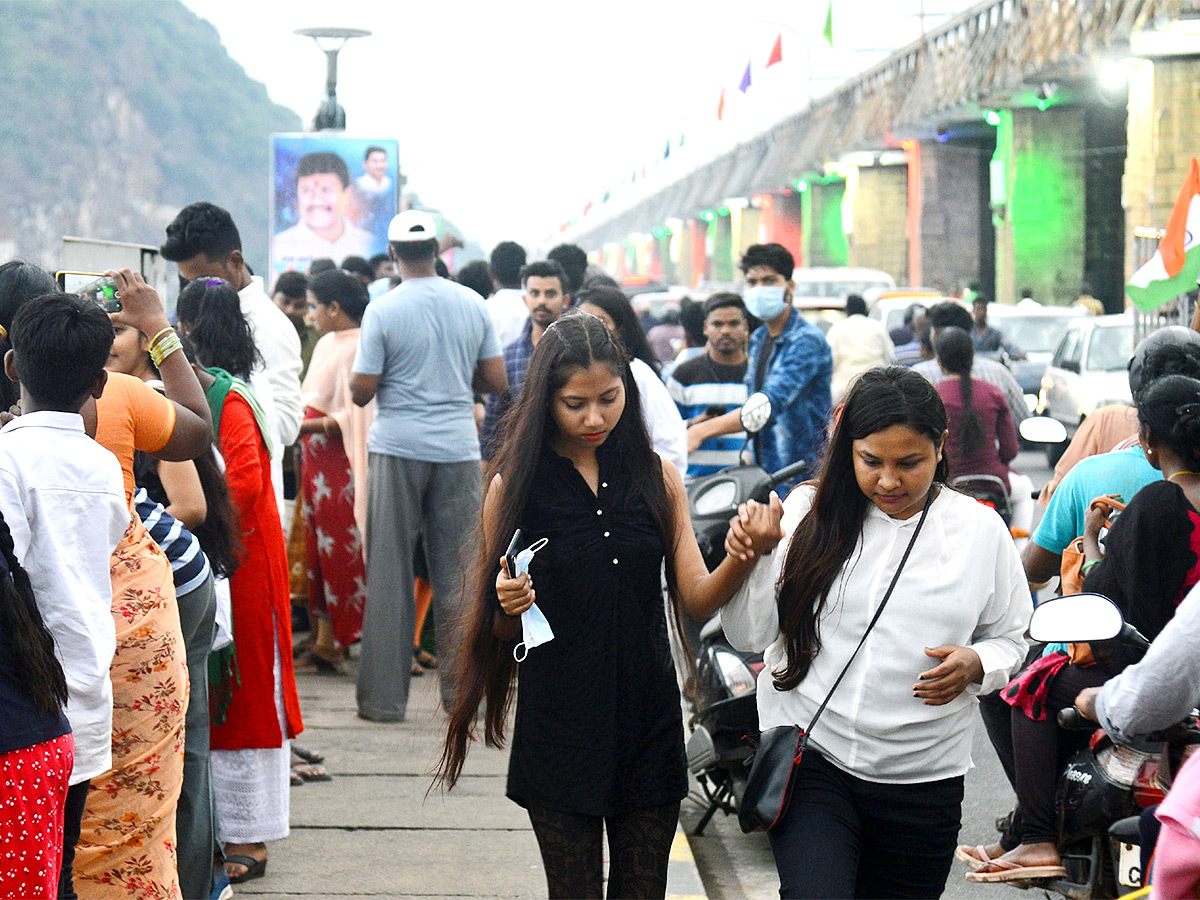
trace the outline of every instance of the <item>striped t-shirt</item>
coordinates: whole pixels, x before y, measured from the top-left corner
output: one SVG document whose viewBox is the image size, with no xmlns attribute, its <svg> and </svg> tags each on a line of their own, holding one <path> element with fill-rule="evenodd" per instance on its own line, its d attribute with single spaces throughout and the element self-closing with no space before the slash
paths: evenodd
<svg viewBox="0 0 1200 900">
<path fill-rule="evenodd" d="M 199 540 L 176 519 L 168 513 L 160 503 L 150 499 L 145 487 L 139 487 L 134 496 L 135 509 L 151 537 L 162 550 L 170 562 L 177 596 L 187 594 L 200 586 L 211 573 L 209 561 L 200 546 Z"/>
<path fill-rule="evenodd" d="M 715 416 L 741 407 L 747 399 L 748 393 L 744 380 L 747 364 L 732 366 L 718 364 L 705 353 L 679 364 L 666 380 L 666 385 L 685 422 L 708 411 Z M 692 477 L 707 475 L 739 463 L 738 452 L 745 442 L 745 434 L 740 432 L 706 439 L 688 458 L 688 475 Z"/>
</svg>

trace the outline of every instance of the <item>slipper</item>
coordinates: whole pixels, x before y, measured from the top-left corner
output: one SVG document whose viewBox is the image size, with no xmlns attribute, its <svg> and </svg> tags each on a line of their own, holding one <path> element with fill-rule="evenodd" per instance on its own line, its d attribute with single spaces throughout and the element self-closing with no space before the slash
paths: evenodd
<svg viewBox="0 0 1200 900">
<path fill-rule="evenodd" d="M 301 762 L 291 766 L 291 773 L 293 777 L 298 776 L 305 782 L 314 781 L 331 781 L 332 777 L 323 766 Z"/>
<path fill-rule="evenodd" d="M 239 865 L 246 867 L 246 871 L 239 875 L 230 877 L 230 884 L 238 884 L 264 876 L 267 864 L 267 859 L 259 859 L 246 855 L 231 855 L 225 857 L 225 863 Z"/>
<path fill-rule="evenodd" d="M 313 764 L 319 764 L 325 761 L 325 756 L 321 753 L 304 749 L 292 744 L 291 749 L 292 754 L 305 762 Z"/>
<path fill-rule="evenodd" d="M 1039 866 L 1023 866 L 1001 859 L 995 859 L 981 866 L 982 869 L 988 866 L 998 867 L 999 871 L 984 872 L 977 870 L 966 874 L 966 879 L 971 882 L 982 883 L 1004 883 L 1037 879 L 1056 878 L 1066 877 L 1066 869 L 1062 866 L 1043 865 Z"/>
<path fill-rule="evenodd" d="M 414 659 L 411 665 L 410 674 L 411 677 L 422 677 L 425 673 L 425 669 Z"/>
<path fill-rule="evenodd" d="M 418 647 L 414 649 L 414 660 L 421 666 L 426 669 L 437 669 L 439 664 L 437 657 L 422 648 Z"/>
<path fill-rule="evenodd" d="M 299 773 L 293 770 L 290 774 L 290 786 L 298 786 L 304 784 L 304 779 Z"/>
<path fill-rule="evenodd" d="M 302 671 L 307 670 L 314 671 L 320 675 L 342 675 L 348 673 L 343 661 L 330 660 L 320 655 L 314 650 L 310 649 L 294 662 L 295 670 Z"/>
<path fill-rule="evenodd" d="M 993 862 L 987 853 L 984 845 L 978 845 L 974 847 L 967 845 L 959 845 L 955 850 L 954 854 L 955 858 L 965 863 L 974 870 L 978 869 Z"/>
</svg>

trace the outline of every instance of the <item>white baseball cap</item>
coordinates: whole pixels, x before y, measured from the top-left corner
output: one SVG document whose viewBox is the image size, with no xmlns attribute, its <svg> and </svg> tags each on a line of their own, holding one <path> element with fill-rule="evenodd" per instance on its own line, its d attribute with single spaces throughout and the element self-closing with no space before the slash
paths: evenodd
<svg viewBox="0 0 1200 900">
<path fill-rule="evenodd" d="M 427 213 L 420 210 L 411 209 L 400 213 L 391 220 L 387 234 L 388 242 L 411 242 L 431 240 L 437 237 L 435 220 Z"/>
</svg>

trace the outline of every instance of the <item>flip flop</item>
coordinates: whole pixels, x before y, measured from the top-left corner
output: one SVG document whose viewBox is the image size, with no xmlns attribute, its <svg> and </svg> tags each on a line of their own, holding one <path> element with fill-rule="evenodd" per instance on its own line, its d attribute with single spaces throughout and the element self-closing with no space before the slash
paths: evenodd
<svg viewBox="0 0 1200 900">
<path fill-rule="evenodd" d="M 259 859 L 246 855 L 231 855 L 225 857 L 225 863 L 244 866 L 246 870 L 242 874 L 228 878 L 231 884 L 238 884 L 264 876 L 267 864 L 267 859 Z"/>
<path fill-rule="evenodd" d="M 1066 877 L 1066 869 L 1062 866 L 1043 865 L 1039 866 L 1023 866 L 1001 859 L 995 859 L 979 868 L 985 868 L 989 866 L 998 867 L 998 871 L 985 872 L 978 870 L 966 874 L 966 880 L 977 883 L 1005 883 L 1038 879 Z"/>
<path fill-rule="evenodd" d="M 299 776 L 304 782 L 317 781 L 331 781 L 332 777 L 323 766 L 305 763 L 296 763 L 291 768 L 292 776 Z"/>
<path fill-rule="evenodd" d="M 955 858 L 965 863 L 974 870 L 976 870 L 993 862 L 987 853 L 984 845 L 978 845 L 974 847 L 967 845 L 959 845 L 955 850 L 954 854 Z"/>
<path fill-rule="evenodd" d="M 437 657 L 422 648 L 414 648 L 414 658 L 419 665 L 426 669 L 437 669 L 439 664 Z"/>
<path fill-rule="evenodd" d="M 325 761 L 325 756 L 321 753 L 304 749 L 292 744 L 291 748 L 291 752 L 305 762 L 313 764 L 319 764 Z"/>
</svg>

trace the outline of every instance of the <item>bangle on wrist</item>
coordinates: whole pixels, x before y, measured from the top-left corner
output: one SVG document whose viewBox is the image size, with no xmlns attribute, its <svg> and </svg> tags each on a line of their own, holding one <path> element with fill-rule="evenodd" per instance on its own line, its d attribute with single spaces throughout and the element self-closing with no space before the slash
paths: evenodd
<svg viewBox="0 0 1200 900">
<path fill-rule="evenodd" d="M 1086 562 L 1081 566 L 1080 571 L 1081 576 L 1086 576 L 1089 571 L 1101 562 L 1100 558 Z"/>
<path fill-rule="evenodd" d="M 177 351 L 182 349 L 182 344 L 174 329 L 169 326 L 159 332 L 151 339 L 148 349 L 152 361 L 156 368 L 160 367 L 167 357 Z"/>
</svg>

